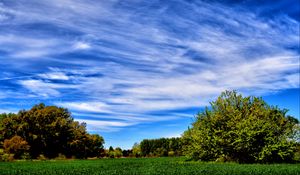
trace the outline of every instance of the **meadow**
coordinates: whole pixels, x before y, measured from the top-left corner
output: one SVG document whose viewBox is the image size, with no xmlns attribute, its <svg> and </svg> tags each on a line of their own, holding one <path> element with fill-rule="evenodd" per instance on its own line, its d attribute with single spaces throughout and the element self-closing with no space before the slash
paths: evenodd
<svg viewBox="0 0 300 175">
<path fill-rule="evenodd" d="M 184 158 L 170 158 L 131 158 L 109 159 L 83 160 L 58 160 L 36 161 L 26 161 L 4 162 L 0 162 L 0 174 L 6 175 L 54 175 L 52 174 L 61 175 L 177 175 L 175 174 L 184 175 L 262 175 L 300 175 L 300 164 L 238 164 L 234 163 L 196 162 L 191 161 L 187 162 Z"/>
</svg>

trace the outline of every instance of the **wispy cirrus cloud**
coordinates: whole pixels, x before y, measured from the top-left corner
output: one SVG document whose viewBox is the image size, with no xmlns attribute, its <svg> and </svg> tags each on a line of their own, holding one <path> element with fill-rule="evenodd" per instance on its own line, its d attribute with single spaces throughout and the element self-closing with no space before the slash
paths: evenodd
<svg viewBox="0 0 300 175">
<path fill-rule="evenodd" d="M 89 112 L 95 112 L 99 113 L 102 112 L 108 112 L 107 107 L 108 109 L 108 105 L 104 103 L 100 102 L 70 102 L 68 103 L 64 102 L 62 103 L 58 102 L 57 105 L 62 106 L 63 106 L 70 109 L 74 111 Z"/>
<path fill-rule="evenodd" d="M 292 88 L 299 88 L 299 21 L 283 13 L 276 13 L 274 17 L 263 16 L 241 5 L 233 6 L 216 2 L 178 0 L 174 2 L 147 1 L 79 1 L 20 1 L 3 1 L 0 7 L 0 59 L 1 71 L 10 73 L 11 77 L 0 77 L 2 82 L 0 92 L 5 92 L 7 88 L 18 94 L 27 94 L 33 95 L 29 99 L 38 97 L 46 101 L 69 108 L 77 118 L 85 119 L 95 128 L 112 131 L 149 122 L 154 122 L 181 119 L 185 114 L 170 113 L 170 116 L 163 116 L 147 115 L 151 113 L 205 106 L 222 91 L 228 89 L 236 89 L 247 94 L 260 95 Z M 110 118 L 115 121 L 103 121 Z M 94 120 L 88 120 L 89 115 Z M 22 77 L 16 79 L 12 77 Z"/>
<path fill-rule="evenodd" d="M 95 120 L 85 119 L 83 120 L 77 119 L 75 120 L 81 123 L 86 123 L 87 125 L 88 130 L 92 132 L 95 131 L 99 131 L 110 132 L 117 131 L 121 128 L 123 127 L 127 127 L 135 124 L 135 123 L 116 121 L 111 121 Z"/>
</svg>

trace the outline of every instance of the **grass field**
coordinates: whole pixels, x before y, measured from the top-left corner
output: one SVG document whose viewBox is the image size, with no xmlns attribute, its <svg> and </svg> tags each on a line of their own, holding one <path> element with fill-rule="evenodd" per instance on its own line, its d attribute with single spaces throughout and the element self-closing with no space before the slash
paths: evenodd
<svg viewBox="0 0 300 175">
<path fill-rule="evenodd" d="M 300 175 L 300 164 L 273 164 L 269 165 L 249 164 L 219 163 L 186 162 L 181 158 L 126 158 L 122 159 L 111 159 L 89 160 L 68 160 L 46 161 L 30 161 L 8 162 L 4 162 L 0 163 L 0 174 L 23 175 L 89 175 L 87 174 L 98 175 L 174 175 L 172 174 L 192 175 L 247 175 Z"/>
</svg>

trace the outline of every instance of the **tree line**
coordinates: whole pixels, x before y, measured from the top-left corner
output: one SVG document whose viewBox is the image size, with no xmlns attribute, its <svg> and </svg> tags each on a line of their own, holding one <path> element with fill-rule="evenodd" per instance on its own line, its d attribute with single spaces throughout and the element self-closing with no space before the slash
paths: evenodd
<svg viewBox="0 0 300 175">
<path fill-rule="evenodd" d="M 144 139 L 140 144 L 141 156 L 150 156 L 148 157 L 156 156 L 160 157 L 165 156 L 181 156 L 182 154 L 182 143 L 181 138 L 161 138 L 159 139 Z"/>
<path fill-rule="evenodd" d="M 157 157 L 178 156 L 182 156 L 182 143 L 181 138 L 177 137 L 178 138 L 169 138 L 149 139 L 145 139 L 143 140 L 139 143 L 135 143 L 132 148 L 133 149 L 127 149 L 123 150 L 119 147 L 114 148 L 111 146 L 103 151 L 102 157 L 116 158 L 125 157 Z"/>
<path fill-rule="evenodd" d="M 299 121 L 294 117 L 287 115 L 287 109 L 280 109 L 276 106 L 269 106 L 262 98 L 252 96 L 244 97 L 235 91 L 225 91 L 203 111 L 197 114 L 194 121 L 188 129 L 183 133 L 181 137 L 175 138 L 143 139 L 140 143 L 135 143 L 131 149 L 123 150 L 119 147 L 115 148 L 111 147 L 104 149 L 104 139 L 99 135 L 93 134 L 89 134 L 86 129 L 86 124 L 74 121 L 70 113 L 67 109 L 54 106 L 46 106 L 43 104 L 36 105 L 29 110 L 22 110 L 15 114 L 0 114 L 0 158 L 9 155 L 16 159 L 25 158 L 53 158 L 57 157 L 74 158 L 103 157 L 113 158 L 126 157 L 150 157 L 173 156 L 186 156 L 188 160 L 213 161 L 218 161 L 222 162 L 231 161 L 242 163 L 275 163 L 300 161 L 300 128 Z"/>
</svg>

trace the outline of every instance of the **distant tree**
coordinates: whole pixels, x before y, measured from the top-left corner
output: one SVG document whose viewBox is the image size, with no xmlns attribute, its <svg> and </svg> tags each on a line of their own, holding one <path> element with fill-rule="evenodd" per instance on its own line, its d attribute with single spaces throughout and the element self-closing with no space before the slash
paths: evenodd
<svg viewBox="0 0 300 175">
<path fill-rule="evenodd" d="M 0 113 L 0 121 L 8 115 L 6 113 L 2 113 L 1 115 Z"/>
<path fill-rule="evenodd" d="M 140 145 L 137 143 L 135 143 L 132 148 L 132 155 L 135 157 L 140 157 L 142 155 Z"/>
<path fill-rule="evenodd" d="M 168 139 L 169 144 L 169 148 L 168 151 L 172 151 L 172 156 L 181 156 L 182 154 L 182 139 L 178 137 L 174 138 L 175 137 Z"/>
<path fill-rule="evenodd" d="M 110 158 L 114 158 L 115 156 L 114 150 L 112 146 L 110 146 L 108 152 L 108 157 Z"/>
<path fill-rule="evenodd" d="M 133 155 L 132 150 L 130 149 L 126 150 L 122 150 L 122 153 L 123 157 L 132 157 Z"/>
<path fill-rule="evenodd" d="M 122 151 L 123 150 L 119 147 L 117 147 L 114 151 L 114 157 L 119 158 L 123 156 Z"/>
<path fill-rule="evenodd" d="M 141 141 L 140 146 L 141 150 L 141 154 L 142 156 L 146 156 L 150 154 L 151 153 L 153 153 L 151 149 L 150 141 L 147 139 L 145 139 Z"/>
<path fill-rule="evenodd" d="M 33 106 L 30 110 L 22 110 L 17 114 L 3 114 L 0 124 L 0 142 L 2 142 L 6 139 L 10 139 L 16 135 L 20 136 L 27 142 L 30 147 L 29 152 L 31 157 L 35 158 L 42 154 L 49 158 L 57 157 L 60 153 L 69 156 L 75 156 L 81 158 L 85 158 L 89 156 L 96 156 L 103 147 L 104 140 L 101 136 L 91 135 L 87 133 L 85 124 L 74 121 L 70 113 L 67 109 L 54 106 L 46 106 L 43 104 Z"/>
<path fill-rule="evenodd" d="M 173 155 L 171 156 L 177 155 L 175 156 L 180 156 L 182 151 L 182 147 L 181 138 L 162 138 L 158 139 L 146 139 L 142 140 L 140 144 L 141 154 L 143 156 L 157 156 L 159 157 L 164 156 L 168 156 L 170 151 L 173 151 Z"/>
<path fill-rule="evenodd" d="M 269 106 L 262 98 L 252 97 L 243 97 L 234 91 L 226 91 L 219 96 L 216 101 L 212 102 L 210 108 L 206 108 L 204 112 L 198 114 L 196 120 L 188 130 L 183 135 L 184 145 L 184 152 L 190 159 L 207 161 L 212 160 L 231 160 L 244 163 L 263 162 L 261 163 L 274 162 L 286 162 L 292 160 L 296 149 L 296 145 L 295 134 L 300 132 L 295 127 L 299 121 L 291 116 L 286 116 L 287 110 L 282 110 L 277 107 Z"/>
</svg>

